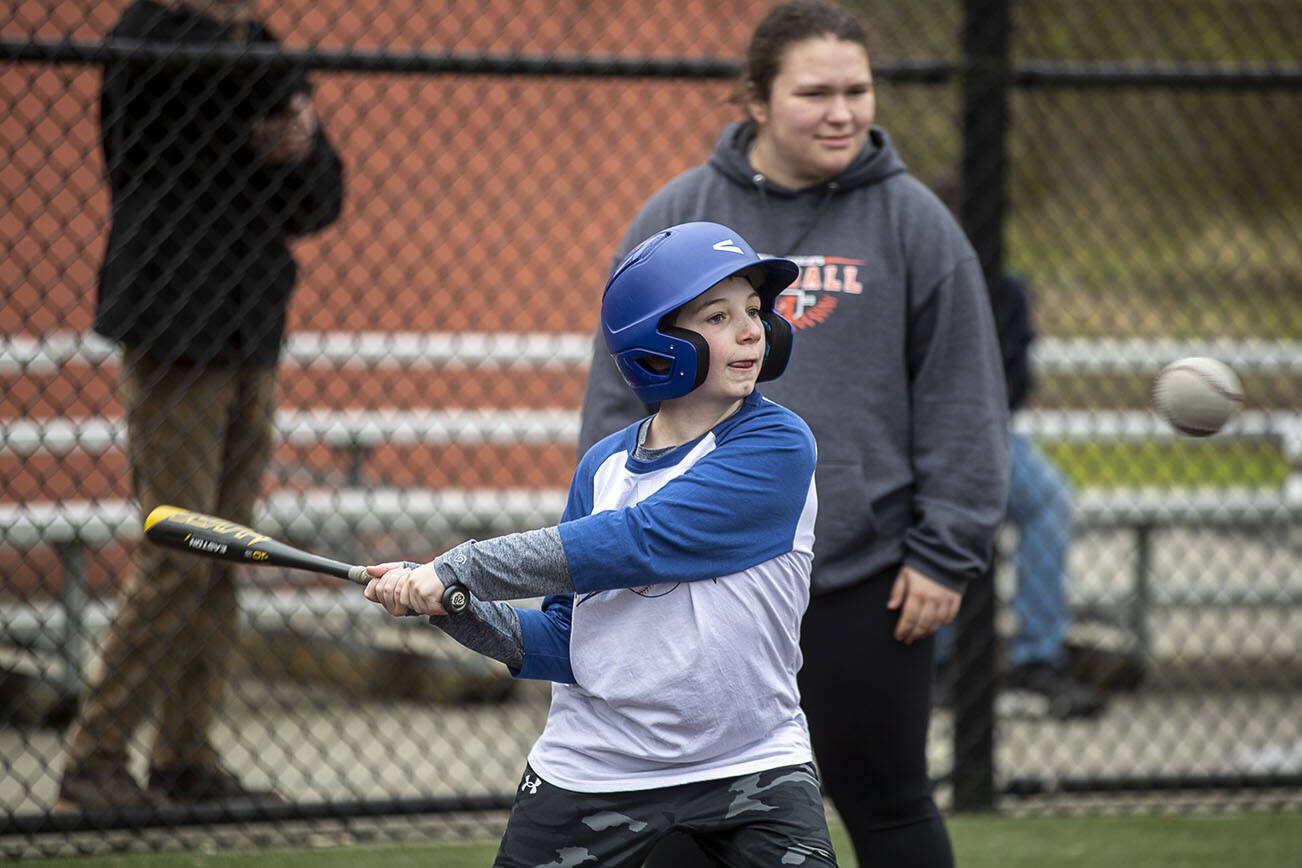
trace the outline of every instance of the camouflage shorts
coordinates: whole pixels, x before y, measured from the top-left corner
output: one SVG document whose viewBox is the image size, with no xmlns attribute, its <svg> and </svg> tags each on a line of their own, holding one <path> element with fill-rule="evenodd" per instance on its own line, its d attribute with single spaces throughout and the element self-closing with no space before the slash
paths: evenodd
<svg viewBox="0 0 1302 868">
<path fill-rule="evenodd" d="M 834 866 L 836 861 L 829 837 L 819 782 L 812 764 L 800 764 L 732 778 L 648 790 L 613 793 L 579 793 L 552 786 L 526 765 L 495 864 L 504 868 L 536 868 L 540 866 L 640 866 L 656 843 L 675 830 L 691 835 L 708 855 L 724 866 Z"/>
</svg>

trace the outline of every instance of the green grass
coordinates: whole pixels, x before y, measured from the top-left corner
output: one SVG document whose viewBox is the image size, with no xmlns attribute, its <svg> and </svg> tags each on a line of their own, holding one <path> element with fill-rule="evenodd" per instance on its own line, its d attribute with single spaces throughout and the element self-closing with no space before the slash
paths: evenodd
<svg viewBox="0 0 1302 868">
<path fill-rule="evenodd" d="M 1264 443 L 1204 442 L 1112 444 L 1090 443 L 1057 443 L 1044 445 L 1045 452 L 1055 460 L 1077 487 L 1280 487 L 1289 476 L 1289 464 L 1275 446 Z"/>
<path fill-rule="evenodd" d="M 1302 813 L 1201 816 L 1193 815 L 1174 816 L 995 819 L 958 818 L 950 822 L 959 867 L 968 868 L 1006 868 L 1112 866 L 1131 868 L 1206 868 L 1242 865 L 1264 868 L 1295 866 L 1302 847 Z"/>
<path fill-rule="evenodd" d="M 1262 868 L 1292 868 L 1302 850 L 1302 812 L 1213 815 L 1012 818 L 962 815 L 949 821 L 959 868 L 1094 868 L 1101 865 L 1123 868 L 1206 868 L 1240 865 Z M 497 845 L 489 844 L 379 845 L 325 849 L 269 850 L 215 854 L 173 853 L 35 861 L 43 868 L 66 865 L 72 868 L 303 868 L 397 868 L 435 866 L 439 868 L 480 868 L 491 864 Z M 834 838 L 843 868 L 857 868 L 842 828 L 834 828 Z"/>
</svg>

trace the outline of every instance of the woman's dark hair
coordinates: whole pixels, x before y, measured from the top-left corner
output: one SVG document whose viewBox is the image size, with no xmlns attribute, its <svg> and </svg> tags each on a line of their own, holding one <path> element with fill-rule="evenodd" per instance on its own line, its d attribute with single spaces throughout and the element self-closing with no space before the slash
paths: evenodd
<svg viewBox="0 0 1302 868">
<path fill-rule="evenodd" d="M 780 70 L 784 55 L 790 46 L 808 39 L 829 36 L 838 40 L 856 43 L 868 50 L 868 37 L 865 27 L 850 11 L 836 4 L 819 0 L 796 0 L 775 5 L 757 26 L 752 35 L 741 76 L 739 97 L 744 101 L 749 94 L 767 101 L 771 93 L 773 82 Z"/>
</svg>

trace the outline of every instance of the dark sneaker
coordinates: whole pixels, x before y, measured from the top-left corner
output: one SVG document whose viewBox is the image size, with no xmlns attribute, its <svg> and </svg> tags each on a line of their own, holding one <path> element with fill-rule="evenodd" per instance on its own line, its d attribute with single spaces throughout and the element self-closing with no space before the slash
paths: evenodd
<svg viewBox="0 0 1302 868">
<path fill-rule="evenodd" d="M 124 768 L 111 771 L 95 772 L 80 770 L 67 770 L 61 779 L 55 811 L 89 812 L 148 807 L 159 808 L 168 805 L 167 799 L 142 787 Z"/>
<path fill-rule="evenodd" d="M 1049 716 L 1062 720 L 1094 717 L 1103 711 L 1107 702 L 1106 696 L 1099 690 L 1074 678 L 1068 670 L 1046 663 L 1038 662 L 1015 666 L 1008 671 L 998 701 L 1001 713 L 1013 715 Z"/>
<path fill-rule="evenodd" d="M 263 802 L 283 802 L 280 796 L 272 791 L 259 791 L 246 788 L 235 775 L 219 767 L 187 767 L 152 768 L 149 777 L 149 791 L 174 803 L 197 803 L 234 800 L 253 800 Z"/>
<path fill-rule="evenodd" d="M 1070 668 L 1078 680 L 1106 692 L 1134 691 L 1141 686 L 1147 674 L 1144 661 L 1133 652 L 1068 642 L 1066 648 Z"/>
</svg>

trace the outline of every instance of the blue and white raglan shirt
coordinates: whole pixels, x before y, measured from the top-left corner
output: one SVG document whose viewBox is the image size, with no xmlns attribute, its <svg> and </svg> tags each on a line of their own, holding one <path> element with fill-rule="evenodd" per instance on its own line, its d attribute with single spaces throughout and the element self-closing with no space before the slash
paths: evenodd
<svg viewBox="0 0 1302 868">
<path fill-rule="evenodd" d="M 528 755 L 531 767 L 555 786 L 582 792 L 613 792 L 646 789 L 738 776 L 813 759 L 796 680 L 801 661 L 799 626 L 807 605 L 817 500 L 814 478 L 816 451 L 813 436 L 799 416 L 755 393 L 744 400 L 742 407 L 703 436 L 643 461 L 636 456 L 640 422 L 597 443 L 579 462 L 558 531 L 574 592 L 546 596 L 540 609 L 516 609 L 524 650 L 515 675 L 552 681 L 552 701 L 545 729 Z M 434 563 L 457 561 L 456 549 Z"/>
<path fill-rule="evenodd" d="M 547 609 L 522 615 L 525 655 L 521 675 L 534 675 L 532 648 L 553 649 L 558 629 L 568 635 L 572 684 L 555 683 L 546 728 L 528 756 L 531 766 L 550 783 L 580 792 L 644 789 L 740 775 L 812 759 L 795 677 L 802 662 L 798 629 L 808 601 L 816 500 L 814 483 L 815 445 L 809 430 L 795 414 L 753 393 L 738 411 L 702 437 L 645 463 L 635 459 L 636 425 L 600 442 L 584 456 L 575 475 L 560 532 L 576 593 L 551 605 L 573 606 L 568 618 L 550 618 Z M 550 655 L 541 656 L 536 675 L 565 681 Z"/>
</svg>

